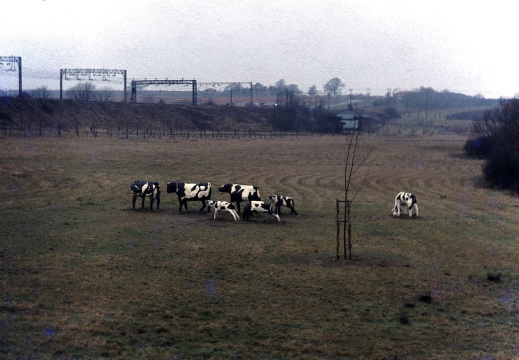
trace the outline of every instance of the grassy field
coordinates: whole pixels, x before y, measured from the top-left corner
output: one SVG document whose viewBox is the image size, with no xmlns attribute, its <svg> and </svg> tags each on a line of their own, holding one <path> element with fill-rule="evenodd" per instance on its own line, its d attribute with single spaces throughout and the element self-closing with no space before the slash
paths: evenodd
<svg viewBox="0 0 519 360">
<path fill-rule="evenodd" d="M 519 356 L 519 198 L 478 187 L 481 162 L 462 157 L 463 137 L 437 135 L 405 138 L 363 137 L 362 147 L 373 152 L 354 177 L 354 186 L 360 190 L 353 203 L 353 261 L 335 259 L 335 199 L 343 197 L 345 140 L 341 137 L 307 137 L 276 139 L 145 140 L 105 138 L 0 138 L 0 190 L 1 196 L 0 233 L 0 358 L 15 359 L 125 358 L 204 359 L 318 359 L 510 359 Z M 229 200 L 215 188 L 227 182 L 259 185 L 263 197 L 276 193 L 293 196 L 300 216 L 281 215 L 281 224 L 273 218 L 257 216 L 249 222 L 235 222 L 225 212 L 213 222 L 212 215 L 198 212 L 199 203 L 190 203 L 190 211 L 179 213 L 177 197 L 165 192 L 167 181 L 210 182 L 214 185 L 213 199 Z M 132 209 L 130 185 L 136 179 L 160 181 L 163 191 L 160 210 Z M 394 218 L 390 216 L 395 194 L 402 190 L 415 192 L 420 206 L 420 218 Z"/>
</svg>

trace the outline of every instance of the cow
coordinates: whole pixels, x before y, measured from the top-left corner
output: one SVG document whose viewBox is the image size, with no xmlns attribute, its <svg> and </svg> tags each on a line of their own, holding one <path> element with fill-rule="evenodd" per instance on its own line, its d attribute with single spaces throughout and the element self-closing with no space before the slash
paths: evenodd
<svg viewBox="0 0 519 360">
<path fill-rule="evenodd" d="M 262 201 L 250 201 L 245 205 L 243 215 L 243 219 L 245 220 L 249 220 L 249 217 L 254 213 L 267 213 L 273 216 L 277 219 L 278 223 L 280 220 L 279 216 L 272 207 L 270 203 Z"/>
<path fill-rule="evenodd" d="M 412 209 L 414 208 L 416 212 L 416 217 L 420 216 L 419 215 L 418 210 L 417 200 L 414 194 L 404 192 L 399 192 L 395 198 L 395 202 L 394 206 L 392 210 L 393 212 L 393 216 L 400 216 L 401 212 L 402 207 L 406 215 L 409 211 L 409 217 L 412 217 Z"/>
<path fill-rule="evenodd" d="M 227 183 L 217 189 L 221 192 L 230 193 L 230 203 L 236 203 L 237 207 L 238 213 L 240 213 L 240 203 L 243 201 L 260 201 L 261 199 L 259 190 L 257 186 L 249 185 L 243 185 Z"/>
<path fill-rule="evenodd" d="M 217 215 L 219 211 L 228 212 L 232 215 L 235 221 L 239 221 L 239 217 L 237 213 L 233 204 L 229 202 L 225 201 L 220 201 L 206 200 L 205 202 L 209 209 L 211 207 L 215 209 L 213 220 L 215 220 Z"/>
<path fill-rule="evenodd" d="M 150 210 L 153 210 L 153 203 L 156 199 L 156 207 L 159 211 L 160 199 L 160 187 L 158 182 L 136 180 L 132 183 L 131 188 L 133 197 L 132 198 L 132 209 L 135 209 L 135 206 L 137 197 L 142 197 L 142 208 L 144 205 L 145 197 L 149 195 L 150 201 Z"/>
<path fill-rule="evenodd" d="M 291 214 L 293 214 L 298 215 L 294 207 L 294 202 L 293 198 L 281 195 L 270 195 L 269 197 L 270 201 L 274 204 L 276 211 L 277 214 L 281 214 L 281 206 L 287 207 L 287 208 L 291 209 Z"/>
<path fill-rule="evenodd" d="M 207 206 L 205 201 L 211 199 L 211 184 L 208 182 L 196 184 L 195 183 L 169 182 L 167 182 L 167 193 L 177 193 L 178 198 L 179 202 L 179 212 L 182 212 L 183 205 L 187 211 L 188 210 L 187 201 L 202 201 L 202 207 L 198 210 L 201 211 Z M 210 211 L 208 207 L 208 212 Z"/>
</svg>

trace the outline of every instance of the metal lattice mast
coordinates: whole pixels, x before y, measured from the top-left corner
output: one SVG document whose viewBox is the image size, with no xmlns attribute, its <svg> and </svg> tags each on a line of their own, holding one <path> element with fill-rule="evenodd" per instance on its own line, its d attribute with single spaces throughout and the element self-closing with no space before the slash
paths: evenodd
<svg viewBox="0 0 519 360">
<path fill-rule="evenodd" d="M 21 57 L 11 56 L 0 56 L 0 62 L 2 65 L 5 61 L 7 63 L 12 67 L 7 71 L 14 71 L 17 64 L 18 72 L 19 97 L 22 97 L 22 92 L 23 94 L 22 87 L 22 59 Z"/>
</svg>

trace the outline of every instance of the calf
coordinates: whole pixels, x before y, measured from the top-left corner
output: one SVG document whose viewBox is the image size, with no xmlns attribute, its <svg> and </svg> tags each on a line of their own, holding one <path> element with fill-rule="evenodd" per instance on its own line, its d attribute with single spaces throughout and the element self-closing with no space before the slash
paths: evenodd
<svg viewBox="0 0 519 360">
<path fill-rule="evenodd" d="M 399 192 L 395 198 L 395 204 L 393 209 L 393 216 L 400 216 L 401 212 L 401 206 L 403 209 L 405 214 L 409 213 L 409 217 L 412 217 L 412 209 L 415 208 L 416 212 L 416 217 L 419 217 L 418 210 L 417 200 L 414 194 L 403 192 Z"/>
<path fill-rule="evenodd" d="M 198 210 L 201 211 L 207 206 L 205 201 L 211 199 L 211 185 L 209 182 L 196 184 L 192 183 L 168 182 L 167 185 L 167 193 L 177 193 L 178 198 L 179 202 L 179 212 L 181 212 L 184 205 L 186 211 L 188 210 L 187 203 L 189 201 L 202 201 L 202 207 Z"/>
<path fill-rule="evenodd" d="M 228 212 L 232 215 L 235 221 L 239 221 L 239 217 L 237 213 L 233 204 L 225 201 L 220 201 L 206 200 L 205 202 L 209 210 L 212 206 L 215 210 L 215 211 L 213 219 L 216 219 L 216 217 L 219 211 Z"/>
<path fill-rule="evenodd" d="M 279 216 L 272 207 L 270 203 L 262 201 L 250 201 L 245 205 L 243 215 L 243 219 L 245 220 L 249 220 L 250 215 L 253 213 L 267 213 L 273 216 L 277 219 L 278 223 L 280 220 Z"/>
<path fill-rule="evenodd" d="M 132 209 L 135 209 L 135 206 L 137 197 L 142 197 L 142 207 L 144 207 L 145 196 L 149 196 L 150 200 L 150 210 L 153 210 L 153 203 L 156 199 L 157 206 L 157 210 L 159 210 L 160 200 L 160 187 L 158 182 L 153 182 L 136 180 L 132 183 L 131 188 L 133 196 L 132 201 Z"/>
<path fill-rule="evenodd" d="M 231 197 L 230 200 L 231 203 L 236 203 L 237 205 L 238 213 L 240 213 L 240 203 L 243 201 L 260 201 L 261 199 L 258 187 L 250 185 L 243 185 L 227 183 L 217 189 L 221 192 L 229 193 Z"/>
<path fill-rule="evenodd" d="M 275 205 L 276 213 L 281 214 L 281 206 L 287 207 L 287 208 L 291 209 L 291 214 L 293 214 L 298 215 L 294 207 L 294 202 L 293 198 L 284 196 L 282 195 L 270 195 L 269 198 L 274 205 Z"/>
</svg>

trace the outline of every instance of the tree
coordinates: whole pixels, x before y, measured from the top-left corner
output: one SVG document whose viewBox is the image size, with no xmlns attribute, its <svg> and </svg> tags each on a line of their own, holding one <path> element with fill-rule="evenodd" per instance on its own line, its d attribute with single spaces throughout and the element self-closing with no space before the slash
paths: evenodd
<svg viewBox="0 0 519 360">
<path fill-rule="evenodd" d="M 343 88 L 345 87 L 345 85 L 340 79 L 336 77 L 328 81 L 324 86 L 324 90 L 326 93 L 330 93 L 335 96 L 341 93 Z"/>
<path fill-rule="evenodd" d="M 115 92 L 113 88 L 109 87 L 103 87 L 99 89 L 101 90 L 96 91 L 100 101 L 113 101 L 115 96 Z"/>
<path fill-rule="evenodd" d="M 96 97 L 95 89 L 95 85 L 89 82 L 84 82 L 78 84 L 67 90 L 68 97 L 78 101 L 87 101 L 94 100 Z"/>
<path fill-rule="evenodd" d="M 314 96 L 318 94 L 318 91 L 316 85 L 312 85 L 309 89 L 308 91 L 308 95 L 310 96 Z"/>
<path fill-rule="evenodd" d="M 50 92 L 46 86 L 42 86 L 40 87 L 35 89 L 30 92 L 31 96 L 34 98 L 45 100 L 50 98 Z"/>
<path fill-rule="evenodd" d="M 275 87 L 278 88 L 278 91 L 284 90 L 286 87 L 286 81 L 283 79 L 278 80 L 275 84 Z"/>
<path fill-rule="evenodd" d="M 286 86 L 286 90 L 293 93 L 297 95 L 302 93 L 299 89 L 298 85 L 294 84 L 291 84 Z"/>
<path fill-rule="evenodd" d="M 499 106 L 493 109 L 486 111 L 483 118 L 473 121 L 472 139 L 468 140 L 464 149 L 468 155 L 485 158 L 486 162 L 483 167 L 483 176 L 486 186 L 493 188 L 516 190 L 519 194 L 519 99 L 516 98 L 508 100 L 502 100 Z"/>
</svg>

